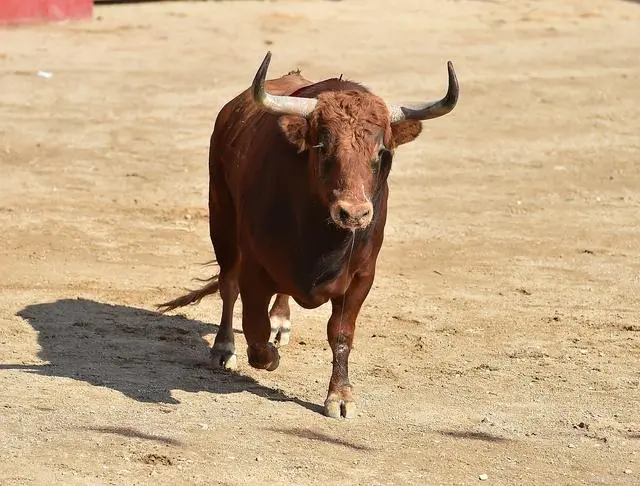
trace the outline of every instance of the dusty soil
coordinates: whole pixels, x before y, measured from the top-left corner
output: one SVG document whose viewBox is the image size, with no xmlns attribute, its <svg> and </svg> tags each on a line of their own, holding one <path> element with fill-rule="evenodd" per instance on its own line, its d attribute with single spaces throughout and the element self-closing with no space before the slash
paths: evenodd
<svg viewBox="0 0 640 486">
<path fill-rule="evenodd" d="M 640 5 L 633 1 L 404 1 L 391 8 L 389 1 L 160 3 L 97 7 L 95 21 L 0 29 L 0 484 L 476 484 L 484 473 L 488 484 L 640 484 L 640 82 Z M 376 282 L 359 319 L 351 369 L 360 415 L 350 421 L 325 418 L 321 410 L 332 365 L 325 335 L 326 307 L 311 312 L 294 307 L 292 344 L 281 350 L 281 366 L 273 374 L 248 367 L 242 335 L 238 334 L 238 374 L 217 374 L 208 368 L 208 348 L 215 334 L 221 306 L 217 296 L 169 317 L 155 314 L 154 305 L 175 296 L 212 270 L 198 264 L 211 259 L 206 210 L 208 136 L 221 104 L 248 85 L 267 48 L 273 50 L 272 75 L 298 67 L 313 80 L 340 74 L 363 82 L 387 99 L 408 100 L 439 97 L 446 87 L 446 59 L 453 59 L 461 84 L 461 101 L 452 115 L 426 123 L 423 137 L 398 151 L 391 177 L 390 215 Z M 38 69 L 54 73 L 50 79 L 36 76 Z"/>
</svg>

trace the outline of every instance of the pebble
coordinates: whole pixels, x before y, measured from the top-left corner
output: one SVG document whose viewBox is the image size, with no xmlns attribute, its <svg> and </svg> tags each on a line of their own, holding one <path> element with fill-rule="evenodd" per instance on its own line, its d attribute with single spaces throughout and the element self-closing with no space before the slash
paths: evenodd
<svg viewBox="0 0 640 486">
<path fill-rule="evenodd" d="M 480 474 L 478 477 L 479 480 L 484 481 L 488 480 L 488 475 L 486 474 Z"/>
<path fill-rule="evenodd" d="M 624 472 L 624 474 L 631 474 L 632 472 L 632 470 L 630 469 L 625 469 Z"/>
<path fill-rule="evenodd" d="M 568 447 L 570 448 L 574 448 L 577 447 L 573 444 L 568 444 Z"/>
</svg>

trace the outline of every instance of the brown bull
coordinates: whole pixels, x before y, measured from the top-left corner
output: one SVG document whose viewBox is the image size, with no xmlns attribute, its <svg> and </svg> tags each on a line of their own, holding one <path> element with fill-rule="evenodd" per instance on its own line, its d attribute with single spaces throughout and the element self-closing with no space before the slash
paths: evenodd
<svg viewBox="0 0 640 486">
<path fill-rule="evenodd" d="M 209 194 L 210 234 L 220 272 L 203 288 L 161 305 L 163 312 L 200 301 L 205 296 L 219 291 L 223 302 L 221 322 L 211 353 L 214 366 L 232 369 L 237 367 L 232 326 L 233 309 L 239 293 L 243 302 L 242 327 L 248 346 L 247 353 L 250 366 L 271 371 L 279 366 L 279 352 L 271 341 L 287 344 L 290 325 L 289 295 L 303 308 L 315 308 L 331 300 L 332 313 L 327 326 L 328 340 L 333 353 L 333 369 L 324 411 L 331 417 L 353 417 L 356 411 L 348 375 L 348 362 L 358 313 L 373 284 L 377 257 L 382 244 L 386 219 L 388 190 L 387 180 L 395 148 L 414 139 L 421 133 L 421 121 L 445 115 L 455 107 L 458 96 L 458 85 L 452 63 L 448 63 L 448 92 L 442 100 L 413 105 L 390 105 L 359 84 L 335 78 L 316 83 L 306 80 L 297 72 L 264 83 L 271 53 L 267 54 L 250 88 L 226 104 L 218 115 L 211 139 L 209 164 L 210 178 Z M 275 294 L 276 298 L 270 311 L 269 304 Z"/>
</svg>

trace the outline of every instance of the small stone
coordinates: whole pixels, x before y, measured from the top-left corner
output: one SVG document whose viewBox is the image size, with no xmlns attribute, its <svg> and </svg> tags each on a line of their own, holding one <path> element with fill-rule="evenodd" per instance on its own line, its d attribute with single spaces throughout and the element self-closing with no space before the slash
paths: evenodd
<svg viewBox="0 0 640 486">
<path fill-rule="evenodd" d="M 208 424 L 204 423 L 199 423 L 201 424 L 198 424 L 201 428 L 205 430 L 208 429 Z"/>
<path fill-rule="evenodd" d="M 480 474 L 478 477 L 479 480 L 484 481 L 488 480 L 488 474 Z"/>
<path fill-rule="evenodd" d="M 574 448 L 576 447 L 575 445 L 570 443 L 569 445 L 568 443 L 568 447 L 570 448 Z"/>
<path fill-rule="evenodd" d="M 255 460 L 258 462 L 261 462 L 262 461 L 262 457 L 261 456 L 257 456 Z"/>
<path fill-rule="evenodd" d="M 632 474 L 632 470 L 630 469 L 625 469 L 624 472 L 624 474 Z"/>
</svg>

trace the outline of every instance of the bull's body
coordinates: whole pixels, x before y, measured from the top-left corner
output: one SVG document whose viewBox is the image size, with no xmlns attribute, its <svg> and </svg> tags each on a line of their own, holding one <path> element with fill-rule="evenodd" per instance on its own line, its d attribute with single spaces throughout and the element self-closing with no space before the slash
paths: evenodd
<svg viewBox="0 0 640 486">
<path fill-rule="evenodd" d="M 375 217 L 370 227 L 356 233 L 355 243 L 352 250 L 352 231 L 331 224 L 327 211 L 311 189 L 306 153 L 297 153 L 281 132 L 275 116 L 256 107 L 248 89 L 223 107 L 216 121 L 210 147 L 210 201 L 211 231 L 214 247 L 222 249 L 238 234 L 232 249 L 215 252 L 221 266 L 241 255 L 241 268 L 252 268 L 247 280 L 261 280 L 276 293 L 289 295 L 302 307 L 313 308 L 344 294 L 355 273 L 372 273 L 381 244 L 386 216 L 387 184 L 386 179 L 378 190 L 374 211 Z M 329 89 L 359 87 L 355 84 L 333 79 L 313 84 L 295 73 L 266 83 L 266 88 L 270 93 L 313 97 Z"/>
<path fill-rule="evenodd" d="M 331 300 L 333 311 L 327 327 L 329 341 L 334 355 L 333 368 L 325 409 L 329 416 L 353 416 L 355 410 L 348 378 L 348 356 L 351 348 L 357 315 L 373 283 L 377 257 L 382 244 L 387 211 L 388 177 L 394 147 L 412 140 L 420 133 L 420 121 L 402 119 L 394 124 L 390 120 L 396 111 L 386 108 L 384 102 L 356 83 L 334 79 L 313 83 L 294 73 L 263 83 L 268 63 L 267 57 L 252 86 L 225 105 L 218 115 L 211 139 L 209 164 L 210 178 L 210 235 L 221 272 L 206 287 L 164 305 L 166 310 L 198 301 L 204 296 L 219 290 L 223 301 L 221 324 L 212 351 L 214 365 L 235 369 L 236 363 L 232 323 L 233 307 L 240 292 L 243 303 L 242 327 L 247 341 L 249 362 L 253 367 L 274 370 L 279 364 L 279 354 L 272 342 L 276 331 L 281 344 L 288 342 L 289 320 L 289 295 L 303 308 L 315 308 Z M 268 306 L 274 294 L 276 300 L 270 312 Z"/>
</svg>

